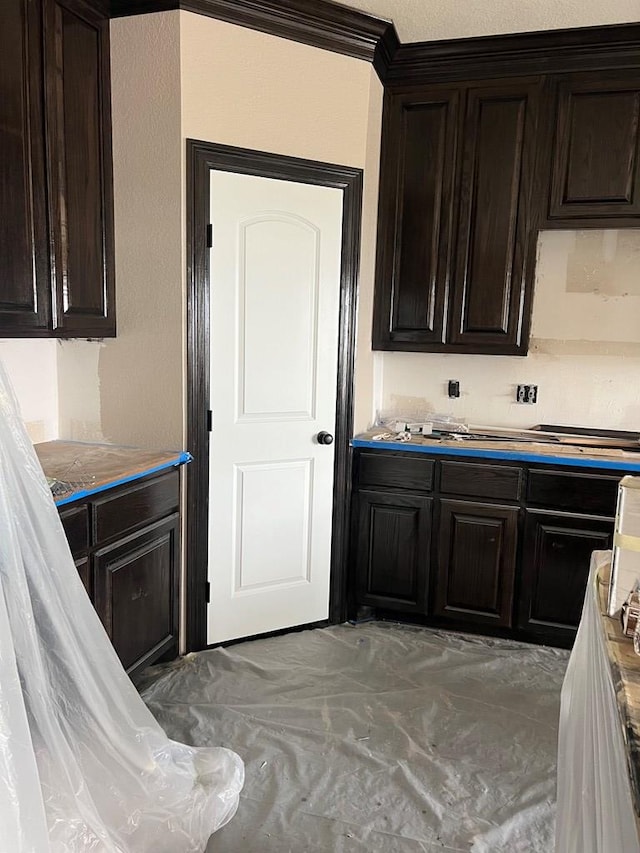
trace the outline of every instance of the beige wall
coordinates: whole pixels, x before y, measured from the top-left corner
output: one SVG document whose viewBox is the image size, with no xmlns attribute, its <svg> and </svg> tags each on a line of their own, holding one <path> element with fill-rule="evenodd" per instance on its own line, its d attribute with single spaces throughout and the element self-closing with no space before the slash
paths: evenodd
<svg viewBox="0 0 640 853">
<path fill-rule="evenodd" d="M 527 357 L 510 357 L 393 353 L 380 354 L 382 383 L 377 403 L 384 412 L 416 414 L 428 411 L 449 412 L 478 424 L 521 426 L 548 423 L 640 430 L 640 263 L 640 231 L 616 232 L 543 232 L 539 240 L 530 353 Z M 535 406 L 514 403 L 517 383 L 531 383 L 539 385 L 539 401 Z M 448 379 L 460 380 L 462 397 L 450 400 L 445 392 Z"/>
<path fill-rule="evenodd" d="M 354 411 L 354 433 L 367 429 L 375 412 L 377 395 L 376 384 L 376 354 L 372 353 L 371 344 L 377 222 L 380 150 L 383 88 L 372 67 L 369 95 L 367 142 L 364 171 L 362 242 L 357 327 Z"/>
<path fill-rule="evenodd" d="M 57 342 L 53 340 L 13 339 L 0 340 L 0 360 L 4 366 L 17 397 L 21 412 L 32 440 L 36 442 L 52 440 L 58 437 L 58 385 Z"/>
<path fill-rule="evenodd" d="M 181 12 L 182 136 L 232 145 L 354 166 L 363 166 L 365 159 L 371 67 L 368 63 L 261 33 L 192 13 Z"/>
</svg>

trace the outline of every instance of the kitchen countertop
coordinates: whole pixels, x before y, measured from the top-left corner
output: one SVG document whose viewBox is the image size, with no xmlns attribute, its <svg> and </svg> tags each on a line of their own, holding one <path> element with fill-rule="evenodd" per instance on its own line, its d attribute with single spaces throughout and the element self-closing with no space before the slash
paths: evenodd
<svg viewBox="0 0 640 853">
<path fill-rule="evenodd" d="M 640 817 L 640 656 L 635 654 L 632 640 L 623 634 L 619 619 L 607 615 L 607 601 L 609 581 L 608 574 L 610 570 L 608 565 L 598 578 L 598 593 L 602 626 L 617 702 L 617 706 L 626 747 L 628 767 L 636 818 Z"/>
<path fill-rule="evenodd" d="M 374 436 L 385 432 L 383 428 L 368 430 L 352 439 L 352 447 L 381 449 L 425 453 L 435 455 L 443 455 L 473 457 L 510 461 L 533 462 L 578 467 L 621 470 L 631 472 L 640 472 L 640 452 L 608 448 L 587 447 L 530 442 L 470 439 L 443 439 L 420 436 L 413 436 L 407 443 L 396 440 L 374 440 Z"/>
<path fill-rule="evenodd" d="M 67 486 L 55 499 L 56 505 L 60 506 L 122 484 L 134 481 L 153 473 L 191 461 L 191 455 L 183 451 L 155 451 L 117 445 L 55 440 L 34 445 L 45 476 Z"/>
</svg>

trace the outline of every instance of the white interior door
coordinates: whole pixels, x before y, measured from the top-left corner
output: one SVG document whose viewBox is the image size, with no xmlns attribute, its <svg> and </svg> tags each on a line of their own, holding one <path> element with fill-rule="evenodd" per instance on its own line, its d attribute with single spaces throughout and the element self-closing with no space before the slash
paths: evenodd
<svg viewBox="0 0 640 853">
<path fill-rule="evenodd" d="M 213 421 L 210 454 L 209 576 L 211 599 L 208 611 L 208 643 L 215 643 L 328 618 L 334 447 L 316 442 L 319 431 L 334 432 L 335 419 L 343 191 L 337 189 L 225 172 L 211 171 L 211 202 L 213 233 L 211 260 L 211 405 Z"/>
</svg>

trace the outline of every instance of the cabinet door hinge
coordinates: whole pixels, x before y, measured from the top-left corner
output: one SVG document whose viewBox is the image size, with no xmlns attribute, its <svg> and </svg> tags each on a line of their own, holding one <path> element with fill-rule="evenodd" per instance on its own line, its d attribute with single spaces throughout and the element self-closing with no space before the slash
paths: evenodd
<svg viewBox="0 0 640 853">
<path fill-rule="evenodd" d="M 210 582 L 207 581 L 205 585 L 205 599 L 207 604 L 211 603 L 210 602 Z"/>
<path fill-rule="evenodd" d="M 206 231 L 206 238 L 207 248 L 213 248 L 213 228 L 212 224 L 208 224 Z"/>
<path fill-rule="evenodd" d="M 212 432 L 213 430 L 213 414 L 212 410 L 208 410 L 207 413 L 207 428 L 208 432 Z"/>
</svg>

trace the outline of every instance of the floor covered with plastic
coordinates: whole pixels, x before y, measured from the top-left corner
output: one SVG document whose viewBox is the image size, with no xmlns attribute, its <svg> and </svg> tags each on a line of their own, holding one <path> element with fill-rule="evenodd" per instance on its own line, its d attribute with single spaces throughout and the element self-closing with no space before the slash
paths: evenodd
<svg viewBox="0 0 640 853">
<path fill-rule="evenodd" d="M 141 687 L 144 699 L 170 737 L 197 746 L 224 745 L 238 752 L 246 763 L 246 781 L 237 815 L 208 842 L 207 853 L 438 853 L 455 850 L 476 853 L 547 853 L 553 850 L 557 734 L 561 685 L 569 652 L 506 641 L 473 637 L 387 623 L 369 623 L 298 632 L 199 653 L 150 671 Z"/>
</svg>

